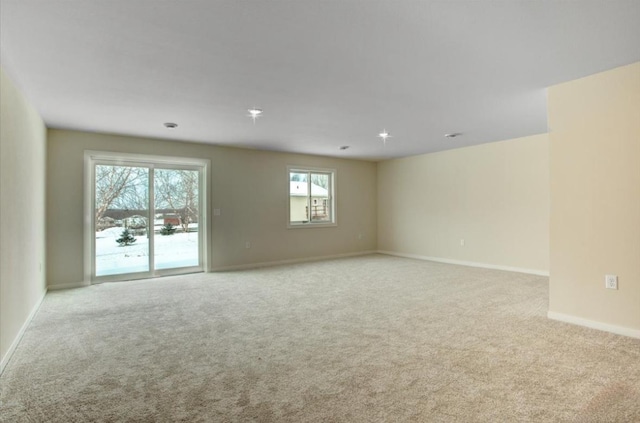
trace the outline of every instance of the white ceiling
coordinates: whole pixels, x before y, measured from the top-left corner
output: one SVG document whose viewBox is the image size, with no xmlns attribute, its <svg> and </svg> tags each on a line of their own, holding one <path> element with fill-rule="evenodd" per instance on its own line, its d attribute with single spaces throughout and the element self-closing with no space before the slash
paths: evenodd
<svg viewBox="0 0 640 423">
<path fill-rule="evenodd" d="M 377 160 L 442 150 L 547 132 L 545 87 L 640 60 L 640 1 L 428 1 L 390 0 L 382 1 L 148 0 L 0 0 L 1 64 L 42 115 L 48 127 L 115 133 L 263 149 Z M 254 125 L 246 110 L 254 105 L 265 110 Z M 385 145 L 375 136 L 385 128 L 393 135 Z M 461 132 L 465 135 L 451 140 L 442 136 L 450 132 Z M 162 125 L 168 121 L 180 124 L 172 131 Z"/>
</svg>

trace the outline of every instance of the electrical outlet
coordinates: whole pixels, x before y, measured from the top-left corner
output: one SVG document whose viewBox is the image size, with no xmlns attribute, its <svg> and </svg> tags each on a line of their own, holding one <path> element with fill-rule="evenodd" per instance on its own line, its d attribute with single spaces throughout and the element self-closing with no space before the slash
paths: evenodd
<svg viewBox="0 0 640 423">
<path fill-rule="evenodd" d="M 220 216 L 221 214 L 221 209 L 219 208 L 215 208 L 213 210 L 214 212 L 214 216 Z"/>
<path fill-rule="evenodd" d="M 251 247 L 251 243 L 247 241 L 246 243 L 245 241 L 245 247 L 246 249 L 250 249 Z"/>
<path fill-rule="evenodd" d="M 618 289 L 617 283 L 618 284 L 617 276 L 615 275 L 605 275 L 605 287 L 608 289 L 614 289 Z"/>
<path fill-rule="evenodd" d="M 464 239 L 460 239 L 460 246 L 464 246 L 465 245 L 465 241 Z"/>
</svg>

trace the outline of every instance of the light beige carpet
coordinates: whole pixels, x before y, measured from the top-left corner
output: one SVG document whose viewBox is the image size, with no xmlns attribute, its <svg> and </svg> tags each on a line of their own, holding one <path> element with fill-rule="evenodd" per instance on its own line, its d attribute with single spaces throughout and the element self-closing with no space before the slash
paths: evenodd
<svg viewBox="0 0 640 423">
<path fill-rule="evenodd" d="M 274 422 L 640 422 L 640 341 L 547 320 L 548 278 L 520 274 L 374 255 L 364 257 L 226 273 L 189 275 L 134 282 L 104 284 L 81 289 L 49 293 L 2 376 L 0 421 L 9 422 L 226 422 L 247 421 Z"/>
</svg>

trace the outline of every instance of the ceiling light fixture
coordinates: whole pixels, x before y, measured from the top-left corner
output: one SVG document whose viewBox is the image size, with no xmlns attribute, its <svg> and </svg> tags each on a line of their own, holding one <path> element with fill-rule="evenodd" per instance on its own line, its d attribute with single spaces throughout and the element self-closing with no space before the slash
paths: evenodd
<svg viewBox="0 0 640 423">
<path fill-rule="evenodd" d="M 444 137 L 450 138 L 454 138 L 462 135 L 462 133 L 448 133 L 444 135 L 446 136 Z"/>
<path fill-rule="evenodd" d="M 178 125 L 175 123 L 171 122 L 167 122 L 163 124 L 166 128 L 173 129 L 177 127 Z"/>
<path fill-rule="evenodd" d="M 378 134 L 378 137 L 382 138 L 384 144 L 386 145 L 386 140 L 392 136 L 384 129 L 381 133 Z"/>
<path fill-rule="evenodd" d="M 258 108 L 253 107 L 249 109 L 248 108 L 249 115 L 252 119 L 254 124 L 255 124 L 256 119 L 262 115 L 263 111 L 262 109 L 258 109 Z"/>
</svg>

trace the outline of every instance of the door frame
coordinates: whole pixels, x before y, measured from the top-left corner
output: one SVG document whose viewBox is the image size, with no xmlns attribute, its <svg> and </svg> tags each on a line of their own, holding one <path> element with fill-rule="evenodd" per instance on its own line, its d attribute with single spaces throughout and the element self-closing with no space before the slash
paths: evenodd
<svg viewBox="0 0 640 423">
<path fill-rule="evenodd" d="M 113 152 L 105 151 L 84 150 L 84 189 L 85 193 L 84 204 L 84 278 L 86 284 L 95 284 L 105 282 L 152 278 L 162 276 L 209 271 L 209 247 L 211 240 L 208 228 L 209 216 L 209 176 L 210 160 L 193 158 Z M 95 275 L 95 191 L 95 166 L 100 164 L 119 166 L 137 166 L 149 168 L 149 219 L 151 223 L 155 210 L 153 186 L 153 169 L 175 169 L 198 170 L 199 174 L 198 200 L 200 208 L 198 220 L 199 266 L 154 270 L 154 263 L 155 259 L 153 241 L 155 234 L 150 234 L 149 251 L 149 272 L 144 272 L 99 276 Z"/>
</svg>

